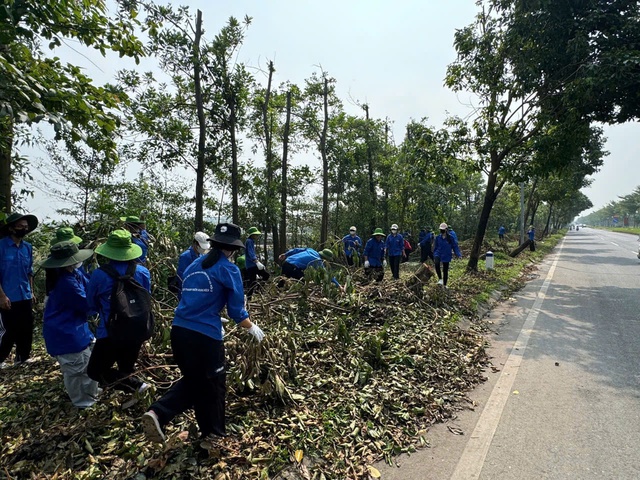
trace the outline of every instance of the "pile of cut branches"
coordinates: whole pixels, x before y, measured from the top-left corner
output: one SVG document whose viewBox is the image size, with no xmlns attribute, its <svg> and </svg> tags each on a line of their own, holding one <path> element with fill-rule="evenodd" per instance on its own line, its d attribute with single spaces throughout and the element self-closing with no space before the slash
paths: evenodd
<svg viewBox="0 0 640 480">
<path fill-rule="evenodd" d="M 6 478 L 219 478 L 369 478 L 371 463 L 428 444 L 426 433 L 429 426 L 444 419 L 466 404 L 465 393 L 484 378 L 482 372 L 487 362 L 482 335 L 456 326 L 463 310 L 456 294 L 431 284 L 421 289 L 409 288 L 402 281 L 360 286 L 347 285 L 347 294 L 341 295 L 321 272 L 301 282 L 291 282 L 279 289 L 272 283 L 253 298 L 249 311 L 268 336 L 260 345 L 229 322 L 225 342 L 228 360 L 227 420 L 229 437 L 216 441 L 199 441 L 192 413 L 179 417 L 166 430 L 168 441 L 163 447 L 145 441 L 139 423 L 140 414 L 179 377 L 169 351 L 170 305 L 156 305 L 160 329 L 140 358 L 141 374 L 157 388 L 142 402 L 127 411 L 119 407 L 126 398 L 114 390 L 106 390 L 97 405 L 85 411 L 74 410 L 66 396 L 57 364 L 41 351 L 38 363 L 0 371 L 0 453 Z"/>
</svg>

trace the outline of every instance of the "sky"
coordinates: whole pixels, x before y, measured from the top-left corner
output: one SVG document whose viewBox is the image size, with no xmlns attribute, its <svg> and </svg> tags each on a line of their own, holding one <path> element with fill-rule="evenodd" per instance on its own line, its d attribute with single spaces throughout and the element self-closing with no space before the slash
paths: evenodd
<svg viewBox="0 0 640 480">
<path fill-rule="evenodd" d="M 449 91 L 443 84 L 447 66 L 456 59 L 453 41 L 455 30 L 470 24 L 478 10 L 474 0 L 325 0 L 321 1 L 303 0 L 192 0 L 174 4 L 188 4 L 191 11 L 202 10 L 205 39 L 212 39 L 231 15 L 241 19 L 247 15 L 253 18 L 237 60 L 248 65 L 259 81 L 265 81 L 266 62 L 273 59 L 276 69 L 275 84 L 287 81 L 300 84 L 320 67 L 337 81 L 337 91 L 348 113 L 362 115 L 357 103 L 369 103 L 372 118 L 388 118 L 394 122 L 394 138 L 399 143 L 402 139 L 405 125 L 412 119 L 428 118 L 430 124 L 440 128 L 448 114 L 466 116 L 470 114 L 470 97 Z M 640 162 L 636 162 L 635 155 L 640 149 L 640 126 L 636 122 L 605 128 L 606 148 L 610 153 L 601 170 L 593 178 L 593 184 L 584 191 L 597 210 L 621 195 L 631 193 L 640 183 Z M 138 67 L 131 61 L 114 57 L 103 58 L 96 52 L 81 50 L 70 44 L 56 52 L 62 59 L 80 66 L 98 83 L 112 82 L 118 69 L 137 68 L 143 71 L 156 70 L 154 59 L 144 59 Z M 55 203 L 40 191 L 29 205 L 32 212 L 40 216 L 54 216 Z M 37 151 L 24 152 L 31 156 L 43 155 Z"/>
</svg>

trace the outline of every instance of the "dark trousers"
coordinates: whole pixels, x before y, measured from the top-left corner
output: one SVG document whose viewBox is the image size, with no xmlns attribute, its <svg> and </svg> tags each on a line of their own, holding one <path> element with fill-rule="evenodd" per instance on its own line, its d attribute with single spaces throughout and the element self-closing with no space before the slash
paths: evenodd
<svg viewBox="0 0 640 480">
<path fill-rule="evenodd" d="M 450 262 L 441 262 L 439 257 L 436 257 L 434 261 L 436 271 L 438 278 L 443 280 L 443 284 L 446 286 L 448 281 L 448 277 L 449 269 Z M 442 265 L 442 272 L 441 269 L 441 263 Z"/>
<path fill-rule="evenodd" d="M 421 263 L 425 263 L 429 257 L 433 262 L 434 256 L 433 258 L 433 253 L 429 247 L 429 249 L 423 248 L 421 248 L 421 256 L 420 261 Z"/>
<path fill-rule="evenodd" d="M 0 363 L 6 360 L 15 344 L 16 348 L 15 357 L 15 362 L 25 362 L 29 357 L 31 352 L 33 336 L 34 318 L 32 308 L 32 299 L 20 301 L 12 302 L 9 310 L 0 309 Z"/>
<path fill-rule="evenodd" d="M 224 343 L 197 332 L 180 327 L 172 327 L 171 340 L 174 358 L 182 374 L 182 378 L 159 400 L 149 407 L 157 414 L 161 426 L 169 423 L 174 417 L 187 410 L 193 408 L 197 422 L 203 437 L 212 434 L 225 436 L 225 403 L 226 385 L 225 354 Z"/>
<path fill-rule="evenodd" d="M 402 256 L 390 256 L 388 257 L 389 261 L 389 265 L 394 279 L 399 279 L 399 269 L 401 261 Z"/>
<path fill-rule="evenodd" d="M 248 298 L 251 298 L 254 292 L 257 287 L 257 283 L 258 267 L 254 266 L 246 269 L 246 293 Z"/>
<path fill-rule="evenodd" d="M 143 382 L 133 375 L 139 352 L 143 342 L 118 342 L 109 337 L 97 339 L 92 352 L 87 369 L 87 373 L 90 378 L 98 382 L 102 386 L 111 386 L 116 389 L 127 392 L 134 392 L 141 386 Z M 117 368 L 113 367 L 117 362 Z"/>
<path fill-rule="evenodd" d="M 349 266 L 353 266 L 354 264 L 354 259 L 353 254 L 350 256 L 346 256 L 347 265 Z"/>
<path fill-rule="evenodd" d="M 302 279 L 304 276 L 304 270 L 302 270 L 290 263 L 285 261 L 282 265 L 282 274 L 287 277 L 297 279 Z"/>
<path fill-rule="evenodd" d="M 535 242 L 534 240 L 530 240 L 530 244 L 529 245 L 530 251 L 534 252 L 536 248 L 535 246 Z"/>
</svg>

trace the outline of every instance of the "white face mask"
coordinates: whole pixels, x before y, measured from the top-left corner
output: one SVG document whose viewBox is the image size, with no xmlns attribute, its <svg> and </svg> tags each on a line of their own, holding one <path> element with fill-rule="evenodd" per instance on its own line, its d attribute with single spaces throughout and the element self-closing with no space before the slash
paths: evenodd
<svg viewBox="0 0 640 480">
<path fill-rule="evenodd" d="M 80 268 L 83 264 L 83 262 L 79 262 L 74 265 L 74 269 L 76 269 Z"/>
<path fill-rule="evenodd" d="M 196 250 L 200 255 L 206 255 L 204 254 L 208 253 L 209 249 L 204 249 L 197 245 Z"/>
</svg>

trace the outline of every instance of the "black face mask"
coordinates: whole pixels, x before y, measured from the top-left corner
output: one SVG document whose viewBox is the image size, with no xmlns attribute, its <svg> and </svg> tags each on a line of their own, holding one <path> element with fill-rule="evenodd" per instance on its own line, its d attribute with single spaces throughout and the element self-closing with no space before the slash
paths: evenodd
<svg viewBox="0 0 640 480">
<path fill-rule="evenodd" d="M 440 230 L 440 233 L 443 234 L 447 231 L 445 230 Z"/>
<path fill-rule="evenodd" d="M 14 229 L 13 234 L 15 236 L 19 238 L 20 238 L 24 237 L 27 233 L 27 229 Z"/>
</svg>

